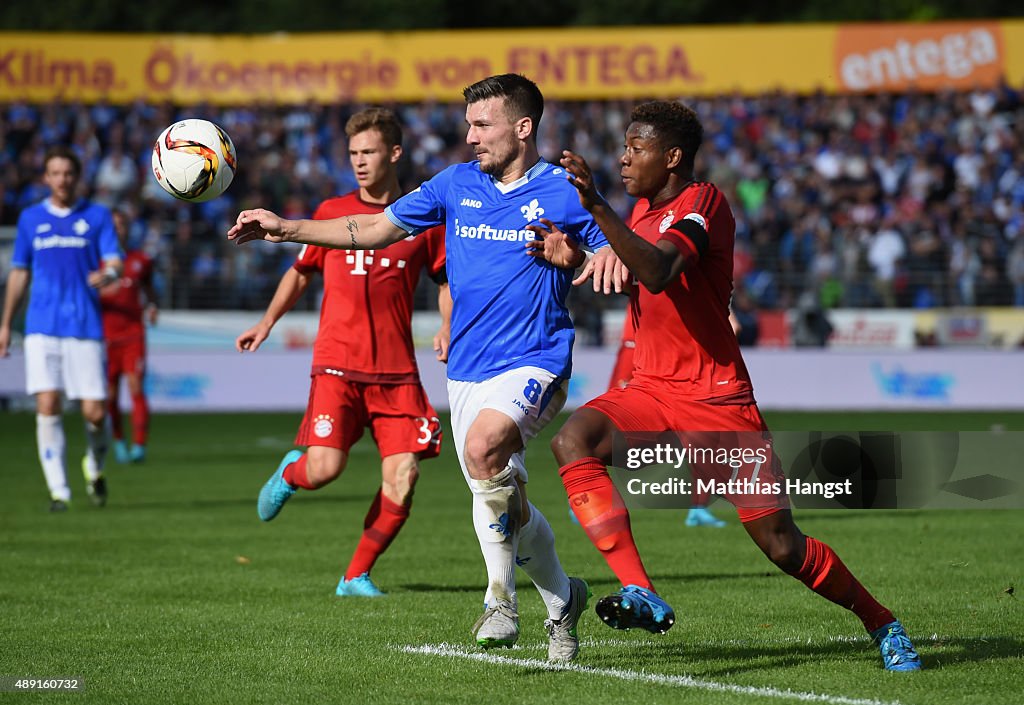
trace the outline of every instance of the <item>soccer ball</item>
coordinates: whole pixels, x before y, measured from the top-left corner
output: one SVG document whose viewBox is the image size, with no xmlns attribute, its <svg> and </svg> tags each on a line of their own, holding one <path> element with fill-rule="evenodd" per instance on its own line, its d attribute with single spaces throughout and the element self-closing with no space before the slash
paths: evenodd
<svg viewBox="0 0 1024 705">
<path fill-rule="evenodd" d="M 175 197 L 190 202 L 205 202 L 218 196 L 226 190 L 233 179 L 237 164 L 236 152 L 232 141 L 223 129 L 211 122 L 201 119 L 183 119 L 166 128 L 157 139 L 152 152 L 152 169 L 157 181 L 162 188 Z"/>
</svg>

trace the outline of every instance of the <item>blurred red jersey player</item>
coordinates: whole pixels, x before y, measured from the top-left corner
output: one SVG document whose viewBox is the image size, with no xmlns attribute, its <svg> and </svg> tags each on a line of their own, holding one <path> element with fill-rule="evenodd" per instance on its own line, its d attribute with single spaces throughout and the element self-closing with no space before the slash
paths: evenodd
<svg viewBox="0 0 1024 705">
<path fill-rule="evenodd" d="M 444 228 L 435 228 L 378 250 L 343 250 L 304 245 L 293 267 L 284 276 L 261 322 L 237 337 L 238 351 L 255 351 L 269 334 L 272 327 L 301 297 L 316 272 L 323 274 L 324 289 L 318 333 L 314 345 L 309 404 L 295 441 L 308 451 L 290 450 L 259 494 L 258 513 L 264 522 L 273 519 L 297 489 L 315 490 L 335 480 L 345 468 L 351 447 L 368 427 L 381 455 L 382 484 L 365 518 L 363 535 L 336 590 L 338 596 L 382 596 L 368 573 L 408 519 L 420 460 L 438 456 L 442 436 L 439 420 L 420 382 L 411 330 L 413 295 L 424 268 L 439 284 L 442 327 L 434 342 L 440 360 L 446 360 L 451 307 L 445 273 Z M 401 156 L 401 128 L 392 112 L 374 107 L 353 115 L 346 126 L 351 162 L 360 190 L 321 203 L 313 218 L 330 219 L 349 213 L 378 213 L 401 195 L 396 166 Z"/>
<path fill-rule="evenodd" d="M 100 297 L 107 360 L 108 408 L 111 424 L 115 458 L 118 463 L 142 462 L 145 458 L 150 416 L 144 385 L 146 366 L 146 341 L 145 324 L 155 325 L 158 317 L 157 297 L 153 285 L 153 264 L 151 258 L 142 251 L 129 249 L 130 222 L 127 213 L 121 210 L 114 210 L 113 219 L 118 238 L 125 253 L 123 272 L 119 279 L 101 290 Z M 129 449 L 124 439 L 123 424 L 119 401 L 120 380 L 122 376 L 126 379 L 132 407 L 132 443 Z"/>
</svg>

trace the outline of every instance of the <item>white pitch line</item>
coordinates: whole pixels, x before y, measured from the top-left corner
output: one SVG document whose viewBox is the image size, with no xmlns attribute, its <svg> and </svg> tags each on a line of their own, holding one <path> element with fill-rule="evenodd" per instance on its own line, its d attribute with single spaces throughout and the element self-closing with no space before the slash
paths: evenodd
<svg viewBox="0 0 1024 705">
<path fill-rule="evenodd" d="M 614 678 L 627 681 L 633 681 L 701 690 L 723 692 L 745 695 L 787 699 L 805 702 L 817 702 L 832 705 L 900 705 L 898 701 L 885 701 L 874 699 L 862 699 L 807 692 L 785 690 L 769 687 L 746 686 L 699 679 L 688 676 L 660 674 L 624 669 L 588 667 L 572 663 L 562 663 L 530 658 L 511 658 L 467 650 L 447 643 L 434 645 L 400 647 L 400 651 L 411 654 L 459 658 L 494 664 L 552 671 L 562 671 Z"/>
<path fill-rule="evenodd" d="M 822 639 L 830 643 L 872 644 L 870 636 L 864 635 L 833 635 L 823 636 L 818 639 L 811 637 L 770 637 L 766 635 L 758 638 L 738 639 L 723 639 L 705 640 L 687 639 L 687 645 L 692 647 L 713 646 L 730 646 L 747 647 L 763 645 L 798 643 L 811 645 Z M 658 642 L 659 638 L 648 638 L 639 635 L 635 639 L 580 637 L 580 646 L 591 648 L 614 647 L 628 647 L 643 648 Z M 923 637 L 917 636 L 912 640 L 918 644 L 935 644 L 950 641 L 953 637 L 933 635 Z M 523 648 L 536 651 L 546 651 L 548 643 L 538 641 L 532 645 L 523 645 L 521 641 L 514 649 Z M 977 640 L 984 641 L 995 637 L 978 636 Z"/>
</svg>

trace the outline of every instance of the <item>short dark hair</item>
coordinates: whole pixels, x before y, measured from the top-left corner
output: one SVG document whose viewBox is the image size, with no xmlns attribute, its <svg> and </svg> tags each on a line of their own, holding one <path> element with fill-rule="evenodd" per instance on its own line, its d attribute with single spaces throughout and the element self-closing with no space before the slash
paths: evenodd
<svg viewBox="0 0 1024 705">
<path fill-rule="evenodd" d="M 76 176 L 80 176 L 82 172 L 82 166 L 81 161 L 77 154 L 69 147 L 64 145 L 55 145 L 46 150 L 43 161 L 43 168 L 45 170 L 49 162 L 53 159 L 57 158 L 66 159 L 71 162 Z"/>
<path fill-rule="evenodd" d="M 402 145 L 403 136 L 400 124 L 395 114 L 389 109 L 378 107 L 371 107 L 358 112 L 350 117 L 345 126 L 345 133 L 349 138 L 371 129 L 379 131 L 385 143 L 390 147 Z"/>
<path fill-rule="evenodd" d="M 503 98 L 510 118 L 517 120 L 523 117 L 530 117 L 533 122 L 535 135 L 544 111 L 544 100 L 541 91 L 533 81 L 519 74 L 510 73 L 488 77 L 465 88 L 463 94 L 467 104 L 472 104 L 485 100 L 498 97 Z"/>
<path fill-rule="evenodd" d="M 703 126 L 694 110 L 677 102 L 671 101 L 654 101 L 635 106 L 630 115 L 630 122 L 643 124 L 652 127 L 659 144 L 666 149 L 678 147 L 682 150 L 684 163 L 692 168 L 695 156 L 702 143 L 703 137 Z"/>
</svg>

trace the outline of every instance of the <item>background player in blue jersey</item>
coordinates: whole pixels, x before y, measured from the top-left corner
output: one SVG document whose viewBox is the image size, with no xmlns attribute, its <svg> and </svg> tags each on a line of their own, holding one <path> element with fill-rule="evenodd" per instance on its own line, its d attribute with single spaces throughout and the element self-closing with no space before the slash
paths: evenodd
<svg viewBox="0 0 1024 705">
<path fill-rule="evenodd" d="M 44 181 L 51 191 L 49 198 L 26 209 L 18 219 L 16 237 L 0 327 L 0 356 L 8 354 L 12 320 L 27 289 L 29 300 L 25 323 L 25 347 L 27 392 L 36 396 L 37 416 L 37 439 L 40 460 L 51 496 L 51 511 L 64 511 L 71 497 L 65 466 L 65 439 L 61 416 L 61 391 L 70 399 L 80 399 L 86 428 L 87 452 L 82 462 L 88 492 L 94 503 L 101 506 L 106 502 L 107 491 L 102 469 L 108 443 L 105 416 L 106 387 L 101 318 L 98 289 L 120 278 L 122 256 L 110 211 L 104 207 L 77 197 L 76 191 L 82 166 L 74 151 L 64 147 L 51 148 L 44 158 Z"/>
<path fill-rule="evenodd" d="M 376 249 L 442 223 L 446 225 L 447 270 L 453 304 L 448 370 L 453 435 L 464 474 L 473 494 L 473 522 L 489 573 L 484 612 L 473 629 L 481 647 L 510 646 L 519 638 L 519 625 L 514 575 L 517 561 L 534 581 L 548 609 L 549 659 L 570 660 L 579 652 L 575 628 L 588 600 L 586 582 L 566 576 L 554 549 L 554 538 L 546 518 L 525 497 L 524 445 L 559 411 L 565 400 L 574 333 L 565 302 L 574 269 L 584 262 L 580 244 L 593 251 L 608 244 L 592 217 L 583 209 L 563 169 L 540 158 L 535 140 L 544 100 L 535 83 L 519 75 L 507 74 L 488 78 L 465 88 L 467 140 L 478 160 L 451 166 L 377 215 L 353 215 L 331 220 L 288 221 L 262 209 L 243 211 L 227 236 L 239 242 L 258 239 L 301 242 L 348 249 Z M 539 225 L 570 237 L 535 250 Z"/>
</svg>

